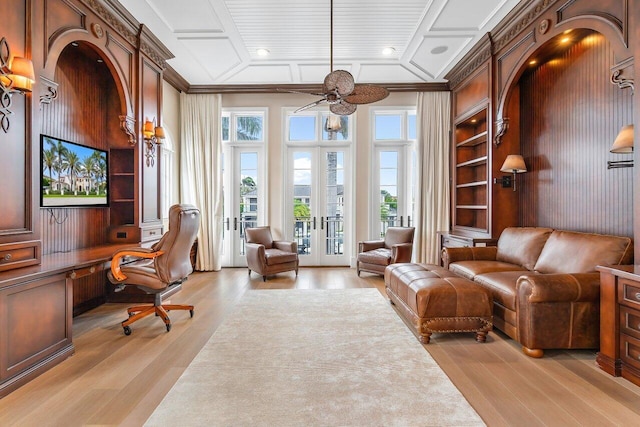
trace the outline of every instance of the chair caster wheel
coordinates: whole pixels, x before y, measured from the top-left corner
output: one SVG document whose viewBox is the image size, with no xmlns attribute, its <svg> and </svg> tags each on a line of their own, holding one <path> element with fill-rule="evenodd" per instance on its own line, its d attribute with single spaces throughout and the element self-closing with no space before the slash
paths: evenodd
<svg viewBox="0 0 640 427">
<path fill-rule="evenodd" d="M 189 309 L 189 311 L 191 319 L 194 315 L 194 311 L 192 308 L 190 311 Z"/>
<path fill-rule="evenodd" d="M 171 324 L 166 324 L 166 329 L 168 333 L 171 329 Z"/>
<path fill-rule="evenodd" d="M 130 327 L 128 326 L 124 326 L 123 328 L 124 334 L 128 336 L 131 335 L 132 331 Z"/>
</svg>

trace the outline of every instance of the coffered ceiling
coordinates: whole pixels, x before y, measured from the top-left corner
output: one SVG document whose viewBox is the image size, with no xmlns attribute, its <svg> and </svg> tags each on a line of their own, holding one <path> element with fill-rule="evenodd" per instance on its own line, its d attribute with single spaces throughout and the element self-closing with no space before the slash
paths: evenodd
<svg viewBox="0 0 640 427">
<path fill-rule="evenodd" d="M 147 26 L 176 57 L 167 62 L 191 85 L 304 84 L 321 83 L 330 70 L 330 0 L 118 0 L 136 19 Z M 442 82 L 445 75 L 478 40 L 491 29 L 519 3 L 514 0 L 334 0 L 334 69 L 344 69 L 351 72 L 358 83 L 409 83 Z M 259 49 L 267 49 L 267 56 L 260 56 Z M 388 54 L 383 53 L 384 48 L 391 48 Z"/>
</svg>

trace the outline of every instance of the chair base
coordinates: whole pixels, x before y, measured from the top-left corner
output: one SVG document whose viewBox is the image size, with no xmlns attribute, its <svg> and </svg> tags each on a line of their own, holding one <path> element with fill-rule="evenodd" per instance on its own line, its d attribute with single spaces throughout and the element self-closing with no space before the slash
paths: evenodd
<svg viewBox="0 0 640 427">
<path fill-rule="evenodd" d="M 194 305 L 189 305 L 162 304 L 160 305 L 146 305 L 134 306 L 127 309 L 129 317 L 126 321 L 121 322 L 125 335 L 131 335 L 131 329 L 129 325 L 139 320 L 152 314 L 155 314 L 161 318 L 165 324 L 168 333 L 171 328 L 171 321 L 168 315 L 168 311 L 175 310 L 189 310 L 190 314 L 190 317 L 193 317 L 194 311 Z"/>
<path fill-rule="evenodd" d="M 297 278 L 298 274 L 298 267 L 295 267 L 295 269 L 287 269 L 280 271 L 275 271 L 270 273 L 269 275 L 273 275 L 284 272 L 291 271 L 295 271 L 295 275 Z M 262 274 L 263 282 L 266 282 L 267 278 L 267 276 L 266 274 Z M 251 276 L 252 271 L 249 267 L 248 271 L 248 275 Z M 261 274 L 260 273 L 256 271 L 257 274 Z"/>
</svg>

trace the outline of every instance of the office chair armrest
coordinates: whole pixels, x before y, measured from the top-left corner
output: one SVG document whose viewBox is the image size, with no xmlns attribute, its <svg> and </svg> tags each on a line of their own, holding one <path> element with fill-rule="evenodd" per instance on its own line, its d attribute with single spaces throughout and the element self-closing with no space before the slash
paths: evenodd
<svg viewBox="0 0 640 427">
<path fill-rule="evenodd" d="M 120 267 L 122 258 L 126 256 L 131 256 L 139 258 L 152 259 L 156 258 L 164 253 L 164 251 L 152 251 L 151 249 L 143 248 L 133 248 L 129 249 L 124 249 L 119 251 L 115 253 L 111 261 L 111 271 L 114 278 L 118 281 L 122 281 L 126 279 L 126 275 L 121 271 Z"/>
</svg>

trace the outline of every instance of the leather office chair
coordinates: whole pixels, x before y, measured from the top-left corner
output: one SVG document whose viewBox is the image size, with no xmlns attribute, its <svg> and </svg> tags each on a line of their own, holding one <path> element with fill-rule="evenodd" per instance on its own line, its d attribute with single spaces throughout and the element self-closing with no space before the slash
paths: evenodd
<svg viewBox="0 0 640 427">
<path fill-rule="evenodd" d="M 396 263 L 403 263 L 411 261 L 415 227 L 389 227 L 386 232 L 384 239 L 369 241 L 360 241 L 356 265 L 358 277 L 361 271 L 365 271 L 377 274 L 384 275 L 384 270 L 388 265 Z"/>
<path fill-rule="evenodd" d="M 274 241 L 269 226 L 245 229 L 246 251 L 246 258 L 250 276 L 252 270 L 263 276 L 263 281 L 266 281 L 267 275 L 294 270 L 297 277 L 298 273 L 298 261 L 297 243 L 292 241 Z"/>
<path fill-rule="evenodd" d="M 162 304 L 161 292 L 165 290 L 169 285 L 183 282 L 193 270 L 190 258 L 190 252 L 200 225 L 200 211 L 192 205 L 175 205 L 170 208 L 169 215 L 169 229 L 156 244 L 149 248 L 125 248 L 115 253 L 111 262 L 111 269 L 108 273 L 109 281 L 118 286 L 136 286 L 148 293 L 155 295 L 154 305 L 141 305 L 128 308 L 129 318 L 121 323 L 126 336 L 131 334 L 130 324 L 151 314 L 156 314 L 165 322 L 167 332 L 171 330 L 171 322 L 167 312 L 171 310 L 188 310 L 193 318 L 194 305 L 186 305 Z M 137 259 L 129 262 L 130 257 Z"/>
</svg>

